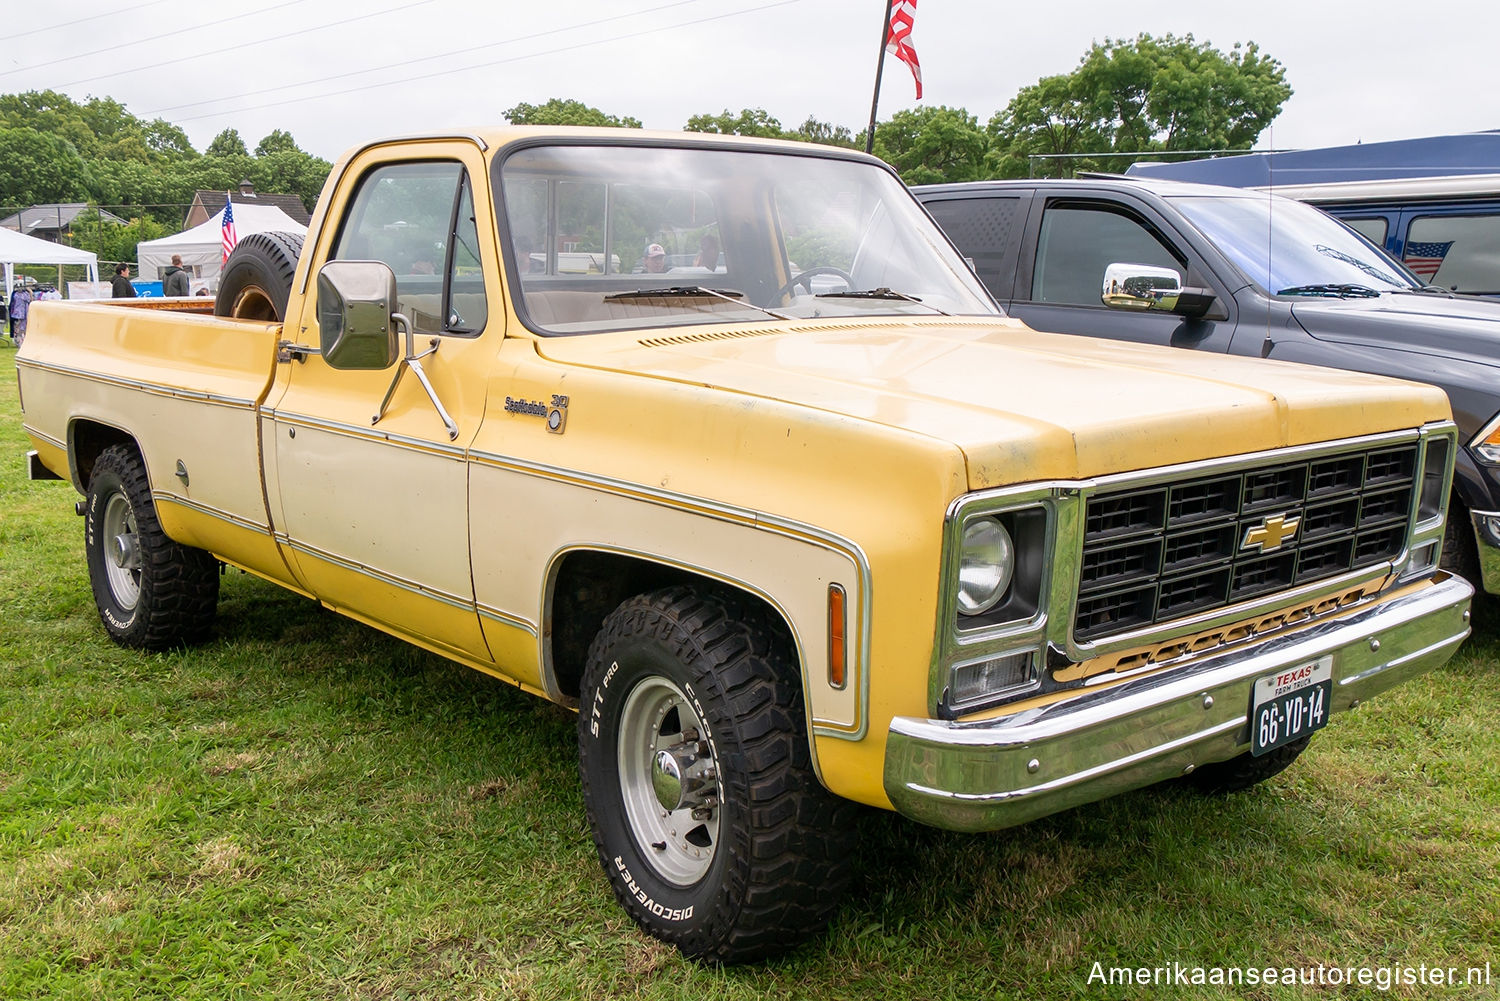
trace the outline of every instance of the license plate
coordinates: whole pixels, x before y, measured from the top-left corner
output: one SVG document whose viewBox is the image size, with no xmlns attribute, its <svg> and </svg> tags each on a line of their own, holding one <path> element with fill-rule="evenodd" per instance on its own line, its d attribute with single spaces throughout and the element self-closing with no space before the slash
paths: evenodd
<svg viewBox="0 0 1500 1001">
<path fill-rule="evenodd" d="M 1332 656 L 1326 656 L 1317 660 L 1283 670 L 1256 681 L 1253 691 L 1250 722 L 1252 755 L 1258 756 L 1306 736 L 1328 724 L 1332 687 Z"/>
</svg>

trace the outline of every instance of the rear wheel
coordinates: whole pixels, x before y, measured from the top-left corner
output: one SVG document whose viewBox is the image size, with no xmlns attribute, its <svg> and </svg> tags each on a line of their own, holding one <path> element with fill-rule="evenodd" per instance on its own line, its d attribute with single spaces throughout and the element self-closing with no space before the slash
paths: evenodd
<svg viewBox="0 0 1500 1001">
<path fill-rule="evenodd" d="M 86 504 L 86 556 L 93 591 L 101 620 L 111 637 L 122 645 L 155 650 L 200 641 L 211 632 L 219 588 L 218 563 L 210 553 L 174 542 L 161 529 L 151 497 L 146 471 L 137 451 L 130 445 L 115 445 L 102 452 L 92 468 Z"/>
<path fill-rule="evenodd" d="M 824 791 L 813 772 L 804 720 L 800 677 L 787 652 L 789 637 L 755 603 L 736 597 L 674 587 L 627 600 L 608 616 L 590 651 L 581 691 L 579 726 L 581 783 L 598 853 L 619 902 L 645 930 L 693 957 L 722 962 L 749 961 L 789 949 L 827 925 L 851 873 L 848 846 L 855 806 Z"/>
<path fill-rule="evenodd" d="M 240 240 L 224 264 L 215 301 L 215 315 L 272 322 L 283 322 L 303 239 L 300 234 L 280 232 L 253 233 Z"/>
</svg>

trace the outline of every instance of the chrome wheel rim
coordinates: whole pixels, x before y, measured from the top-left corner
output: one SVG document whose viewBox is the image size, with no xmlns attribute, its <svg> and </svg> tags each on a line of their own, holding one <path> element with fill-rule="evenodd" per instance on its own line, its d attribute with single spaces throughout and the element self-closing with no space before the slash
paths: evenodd
<svg viewBox="0 0 1500 1001">
<path fill-rule="evenodd" d="M 113 600 L 123 611 L 133 611 L 138 602 L 140 593 L 141 559 L 135 515 L 133 509 L 123 493 L 115 492 L 106 501 L 101 527 L 105 551 L 103 560 L 106 578 Z"/>
<path fill-rule="evenodd" d="M 677 886 L 688 887 L 704 877 L 715 858 L 720 834 L 721 794 L 716 753 L 711 735 L 679 687 L 665 678 L 652 677 L 641 681 L 630 693 L 622 709 L 618 745 L 618 765 L 622 799 L 629 827 L 641 854 L 662 878 Z"/>
</svg>

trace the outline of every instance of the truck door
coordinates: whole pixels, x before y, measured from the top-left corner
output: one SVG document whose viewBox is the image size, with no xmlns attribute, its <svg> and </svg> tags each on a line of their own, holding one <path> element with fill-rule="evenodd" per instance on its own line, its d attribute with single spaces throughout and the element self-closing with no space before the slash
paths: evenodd
<svg viewBox="0 0 1500 1001">
<path fill-rule="evenodd" d="M 381 371 L 337 370 L 315 354 L 280 364 L 266 460 L 268 490 L 278 511 L 279 539 L 309 592 L 346 613 L 462 659 L 491 661 L 477 618 L 470 567 L 467 446 L 473 439 L 484 411 L 486 376 L 503 335 L 503 311 L 490 311 L 487 290 L 499 288 L 491 209 L 482 158 L 474 147 L 452 141 L 424 147 L 424 159 L 412 160 L 410 142 L 393 151 L 370 150 L 351 163 L 311 253 L 311 266 L 297 277 L 306 287 L 298 315 L 288 317 L 287 336 L 309 346 L 319 344 L 316 304 L 317 267 L 331 259 L 384 261 L 397 276 L 397 310 L 412 322 L 418 352 L 436 348 L 420 362 L 457 428 L 452 436 L 418 379 L 406 373 L 378 422 L 375 415 L 400 366 Z"/>
<path fill-rule="evenodd" d="M 1145 207 L 1083 195 L 1049 197 L 1034 206 L 1022 245 L 1013 298 L 1005 305 L 1006 311 L 1035 329 L 1222 352 L 1227 351 L 1234 328 L 1234 301 L 1227 289 L 1215 287 L 1206 269 L 1171 229 Z M 1206 318 L 1189 319 L 1167 313 L 1126 311 L 1105 306 L 1100 299 L 1105 271 L 1111 263 L 1140 264 L 1174 269 L 1185 286 L 1207 287 L 1218 299 Z"/>
</svg>

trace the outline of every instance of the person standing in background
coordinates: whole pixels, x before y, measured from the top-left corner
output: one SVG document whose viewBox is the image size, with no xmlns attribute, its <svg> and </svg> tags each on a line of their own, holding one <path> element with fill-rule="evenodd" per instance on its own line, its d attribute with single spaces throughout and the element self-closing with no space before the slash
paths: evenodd
<svg viewBox="0 0 1500 1001">
<path fill-rule="evenodd" d="M 182 265 L 182 257 L 178 254 L 173 254 L 171 258 L 171 265 L 165 270 L 163 295 L 169 297 L 190 295 L 190 274 Z"/>
<path fill-rule="evenodd" d="M 117 266 L 112 281 L 112 298 L 127 298 L 136 297 L 137 293 L 130 281 L 128 264 L 121 263 Z"/>
</svg>

